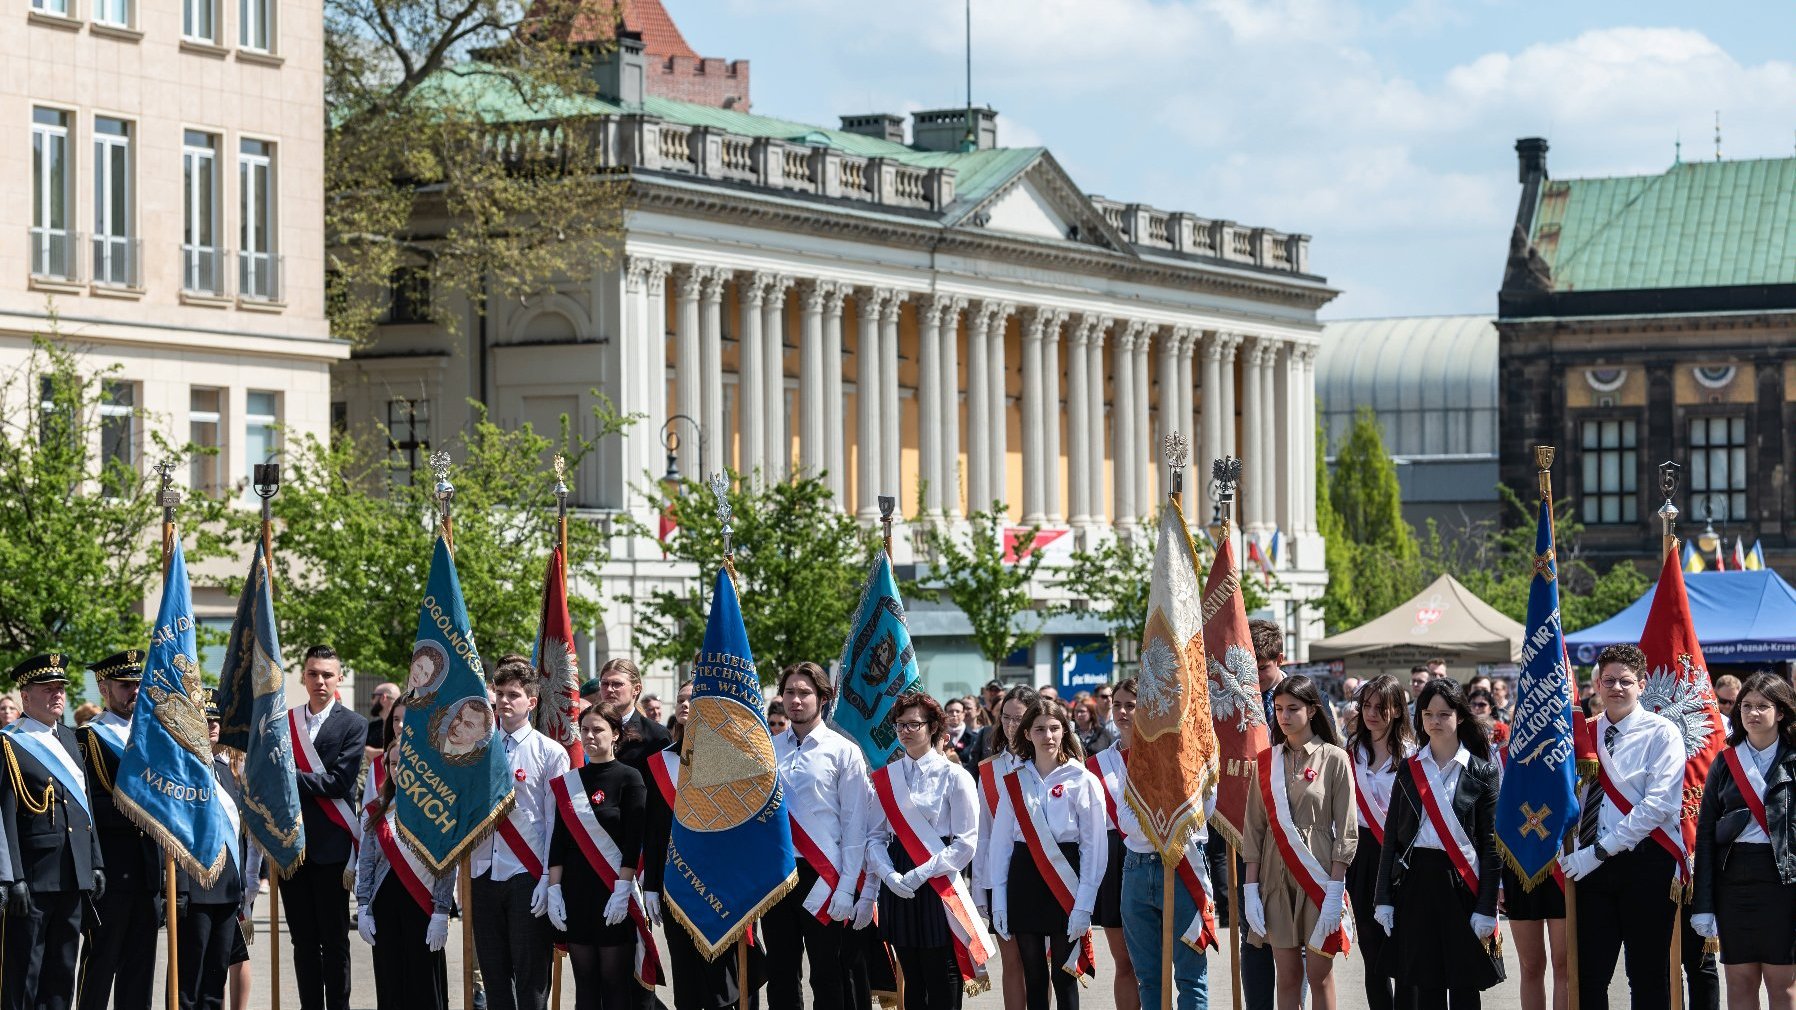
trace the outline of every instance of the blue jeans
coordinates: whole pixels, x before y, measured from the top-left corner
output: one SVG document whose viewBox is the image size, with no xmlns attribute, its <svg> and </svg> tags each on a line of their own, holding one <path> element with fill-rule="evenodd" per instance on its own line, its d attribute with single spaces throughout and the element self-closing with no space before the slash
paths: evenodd
<svg viewBox="0 0 1796 1010">
<path fill-rule="evenodd" d="M 1122 916 L 1126 945 L 1139 982 L 1140 1002 L 1144 1010 L 1161 1006 L 1161 961 L 1163 873 L 1159 854 L 1128 851 L 1123 865 Z M 1207 957 L 1175 938 L 1174 947 L 1174 975 L 1177 1010 L 1208 1010 Z M 1195 903 L 1181 882 L 1175 881 L 1173 919 L 1175 935 L 1182 932 L 1197 913 Z"/>
</svg>

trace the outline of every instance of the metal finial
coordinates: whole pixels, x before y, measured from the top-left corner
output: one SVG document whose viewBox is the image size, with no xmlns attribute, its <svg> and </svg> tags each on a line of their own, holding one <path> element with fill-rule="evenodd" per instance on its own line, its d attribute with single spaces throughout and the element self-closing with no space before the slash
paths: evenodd
<svg viewBox="0 0 1796 1010">
<path fill-rule="evenodd" d="M 556 476 L 554 491 L 558 498 L 565 499 L 569 493 L 566 481 L 566 460 L 561 454 L 553 454 L 552 459 L 552 467 Z"/>
<path fill-rule="evenodd" d="M 1551 468 L 1555 455 L 1555 447 L 1547 445 L 1535 445 L 1534 450 L 1535 459 L 1538 472 L 1539 493 L 1542 500 L 1551 500 Z"/>
<path fill-rule="evenodd" d="M 1211 486 L 1215 517 L 1214 522 L 1221 535 L 1217 538 L 1218 544 L 1230 536 L 1229 531 L 1232 522 L 1231 507 L 1242 472 L 1241 460 L 1228 456 L 1213 461 Z"/>
<path fill-rule="evenodd" d="M 1662 538 L 1673 539 L 1675 524 L 1681 512 L 1673 502 L 1679 483 L 1679 473 L 1681 466 L 1674 461 L 1669 460 L 1660 464 L 1660 487 L 1666 499 L 1657 511 L 1662 526 Z"/>
<path fill-rule="evenodd" d="M 723 552 L 726 560 L 733 557 L 733 511 L 727 496 L 730 486 L 729 478 L 720 472 L 712 475 L 707 484 L 714 496 L 716 505 L 715 513 L 721 525 L 723 544 Z"/>
<path fill-rule="evenodd" d="M 448 517 L 455 492 L 453 484 L 449 481 L 448 474 L 452 461 L 449 452 L 439 450 L 431 455 L 429 461 L 436 477 L 435 494 L 441 512 L 444 517 Z"/>
<path fill-rule="evenodd" d="M 178 507 L 181 501 L 180 491 L 173 486 L 173 474 L 178 464 L 172 459 L 165 458 L 154 467 L 159 476 L 158 504 L 167 511 Z"/>
<path fill-rule="evenodd" d="M 892 532 L 893 514 L 896 504 L 896 496 L 880 495 L 877 500 L 880 513 L 883 532 L 883 547 L 888 559 L 891 557 L 892 545 Z"/>
<path fill-rule="evenodd" d="M 1183 472 L 1189 460 L 1189 440 L 1182 434 L 1174 430 L 1166 435 L 1162 442 L 1163 458 L 1171 470 L 1170 486 L 1172 494 L 1177 495 L 1182 493 Z"/>
<path fill-rule="evenodd" d="M 276 495 L 282 482 L 281 466 L 277 463 L 260 463 L 253 466 L 253 485 L 258 496 L 265 500 L 270 499 Z"/>
</svg>

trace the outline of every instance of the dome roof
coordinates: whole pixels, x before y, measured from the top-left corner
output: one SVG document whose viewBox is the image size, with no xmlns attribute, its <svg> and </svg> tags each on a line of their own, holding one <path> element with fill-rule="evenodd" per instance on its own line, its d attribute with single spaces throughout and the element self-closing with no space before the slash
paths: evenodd
<svg viewBox="0 0 1796 1010">
<path fill-rule="evenodd" d="M 1443 316 L 1350 320 L 1325 324 L 1316 367 L 1316 392 L 1326 420 L 1332 452 L 1351 425 L 1358 407 L 1369 405 L 1380 418 L 1388 452 L 1399 457 L 1458 456 L 1494 456 L 1497 451 L 1498 336 L 1491 316 Z"/>
</svg>

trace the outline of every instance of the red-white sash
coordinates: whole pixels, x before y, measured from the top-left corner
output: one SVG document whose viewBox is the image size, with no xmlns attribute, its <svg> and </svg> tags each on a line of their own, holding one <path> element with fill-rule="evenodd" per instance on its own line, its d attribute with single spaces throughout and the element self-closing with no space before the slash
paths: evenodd
<svg viewBox="0 0 1796 1010">
<path fill-rule="evenodd" d="M 1119 805 L 1126 801 L 1120 792 L 1126 779 L 1126 765 L 1123 755 L 1115 748 L 1110 748 L 1087 757 L 1086 766 L 1104 787 L 1105 804 L 1108 822 L 1111 830 L 1122 831 L 1118 815 Z"/>
<path fill-rule="evenodd" d="M 621 850 L 596 819 L 577 768 L 553 780 L 551 784 L 562 820 L 602 884 L 608 890 L 614 889 L 623 860 Z M 636 897 L 632 895 L 629 906 L 629 914 L 638 935 L 634 960 L 635 978 L 644 988 L 653 989 L 661 983 L 661 969 L 658 952 L 649 926 Z"/>
<path fill-rule="evenodd" d="M 1741 793 L 1745 803 L 1761 829 L 1770 835 L 1770 831 L 1764 799 L 1768 786 L 1755 761 L 1741 759 L 1740 752 L 1745 743 L 1724 749 L 1722 753 L 1729 767 L 1736 785 Z"/>
<path fill-rule="evenodd" d="M 322 773 L 324 766 L 304 725 L 302 709 L 288 709 L 287 718 L 295 761 L 300 771 L 312 774 Z M 350 835 L 353 851 L 358 851 L 361 840 L 360 820 L 347 800 L 313 795 L 311 799 L 318 803 L 327 817 Z"/>
<path fill-rule="evenodd" d="M 410 847 L 400 842 L 393 828 L 395 813 L 390 807 L 374 825 L 376 839 L 389 865 L 389 872 L 396 877 L 427 916 L 435 913 L 432 889 L 435 879 Z"/>
<path fill-rule="evenodd" d="M 1074 906 L 1078 875 L 1054 841 L 1042 810 L 1039 794 L 1040 778 L 1032 764 L 1024 764 L 1004 777 L 1003 785 L 1028 849 L 1039 873 L 1062 908 L 1070 915 Z M 1088 929 L 1061 967 L 1081 980 L 1095 972 L 1095 950 Z M 1021 779 L 1026 772 L 1033 781 L 1026 788 Z"/>
<path fill-rule="evenodd" d="M 1605 794 L 1624 818 L 1629 815 L 1640 798 L 1638 794 L 1630 796 L 1608 772 L 1607 765 L 1610 760 L 1608 748 L 1601 733 L 1594 731 L 1598 727 L 1593 727 L 1593 734 L 1598 760 L 1598 781 Z M 1689 869 L 1683 844 L 1682 831 L 1673 836 L 1661 826 L 1653 828 L 1651 837 L 1674 858 L 1677 880 L 1684 882 L 1689 881 Z"/>
<path fill-rule="evenodd" d="M 365 816 L 378 804 L 380 792 L 385 783 L 387 776 L 384 759 L 377 759 L 370 762 L 364 778 L 363 793 L 363 810 Z"/>
<path fill-rule="evenodd" d="M 680 762 L 680 751 L 676 748 L 667 748 L 653 755 L 648 762 L 652 778 L 668 808 L 672 810 L 676 801 Z"/>
<path fill-rule="evenodd" d="M 978 767 L 978 775 L 981 797 L 984 804 L 987 816 L 995 816 L 1000 796 L 998 781 L 999 777 L 996 764 L 1004 755 L 995 755 L 982 761 Z"/>
<path fill-rule="evenodd" d="M 1443 843 L 1443 848 L 1469 891 L 1475 896 L 1479 893 L 1479 878 L 1476 859 L 1476 851 L 1457 816 L 1449 816 L 1442 808 L 1420 755 L 1416 754 L 1408 760 L 1410 771 L 1424 810 L 1437 836 Z M 1450 841 L 1452 848 L 1444 844 Z"/>
<path fill-rule="evenodd" d="M 1298 885 L 1318 910 L 1323 906 L 1329 877 L 1322 865 L 1304 842 L 1291 814 L 1284 776 L 1285 746 L 1275 745 L 1259 755 L 1258 776 L 1262 800 L 1268 814 L 1269 828 L 1285 865 Z M 1330 956 L 1349 953 L 1351 946 L 1351 917 L 1344 897 L 1341 923 L 1337 930 L 1326 937 L 1320 935 L 1320 919 L 1308 940 L 1308 947 Z"/>
<path fill-rule="evenodd" d="M 970 892 L 959 874 L 951 871 L 926 880 L 943 903 L 952 936 L 954 949 L 964 989 L 970 992 L 982 991 L 989 985 L 985 966 L 995 948 L 981 918 L 976 914 Z M 935 857 L 943 848 L 938 836 L 915 805 L 907 789 L 894 789 L 889 764 L 874 771 L 872 781 L 876 795 L 895 836 L 916 865 L 920 866 Z"/>
<path fill-rule="evenodd" d="M 1198 950 L 1217 946 L 1212 893 L 1207 873 L 1199 873 L 1187 855 L 1176 867 L 1178 875 L 1197 907 L 1197 913 L 1181 935 L 1183 941 Z M 1110 748 L 1087 757 L 1086 765 L 1103 786 L 1108 819 L 1112 830 L 1128 835 L 1120 822 L 1119 810 L 1126 809 L 1127 754 L 1115 748 Z"/>
<path fill-rule="evenodd" d="M 1355 782 L 1355 797 L 1360 826 L 1368 830 L 1376 842 L 1382 847 L 1384 841 L 1384 823 L 1388 813 L 1388 800 L 1382 809 L 1377 803 L 1359 783 L 1358 774 L 1359 761 L 1355 760 L 1350 764 Z M 1369 773 L 1373 770 L 1368 766 Z"/>
<path fill-rule="evenodd" d="M 1201 870 L 1194 865 L 1188 850 L 1176 868 L 1179 878 L 1194 901 L 1197 911 L 1190 923 L 1181 935 L 1180 939 L 1193 949 L 1201 952 L 1208 948 L 1219 949 L 1216 921 L 1214 915 L 1214 896 L 1207 866 Z"/>
<path fill-rule="evenodd" d="M 818 878 L 804 900 L 803 907 L 821 923 L 827 925 L 832 922 L 827 909 L 830 897 L 840 881 L 840 872 L 825 854 L 814 838 L 822 831 L 814 820 L 815 812 L 801 809 L 801 805 L 788 803 L 794 847 L 817 874 Z"/>
</svg>

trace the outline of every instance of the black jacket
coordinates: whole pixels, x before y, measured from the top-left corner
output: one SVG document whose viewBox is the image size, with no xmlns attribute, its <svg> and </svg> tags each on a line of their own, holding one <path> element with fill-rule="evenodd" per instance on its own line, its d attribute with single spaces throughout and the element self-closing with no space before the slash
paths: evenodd
<svg viewBox="0 0 1796 1010">
<path fill-rule="evenodd" d="M 50 771 L 22 745 L 0 737 L 4 768 L 0 773 L 0 816 L 4 818 L 13 881 L 25 881 L 34 892 L 85 891 L 93 889 L 93 870 L 104 868 L 104 859 L 93 824 L 79 802 L 71 802 L 60 782 L 55 785 L 53 800 L 45 806 L 42 799 L 55 781 Z M 55 728 L 58 740 L 74 761 L 81 760 L 74 730 L 59 723 Z M 33 813 L 32 806 L 44 806 L 42 813 Z"/>
<path fill-rule="evenodd" d="M 1499 790 L 1498 768 L 1491 761 L 1472 755 L 1467 767 L 1462 770 L 1452 801 L 1452 811 L 1478 851 L 1479 892 L 1474 910 L 1479 914 L 1495 917 L 1501 868 L 1494 831 L 1494 816 Z M 1395 905 L 1394 895 L 1402 885 L 1421 823 L 1427 817 L 1411 771 L 1411 764 L 1408 760 L 1399 763 L 1387 818 L 1375 893 L 1377 905 Z"/>
<path fill-rule="evenodd" d="M 352 859 L 352 837 L 325 813 L 323 800 L 342 799 L 354 807 L 367 731 L 367 718 L 338 704 L 326 718 L 312 744 L 324 767 L 315 772 L 296 771 L 297 788 L 301 801 L 306 843 L 306 861 L 311 864 L 346 864 Z M 297 713 L 303 733 L 304 708 Z"/>
<path fill-rule="evenodd" d="M 648 760 L 670 744 L 671 736 L 666 727 L 633 711 L 624 725 L 624 732 L 616 747 L 616 759 L 626 766 L 635 769 L 645 782 L 649 779 Z"/>
<path fill-rule="evenodd" d="M 962 751 L 963 767 L 975 768 L 987 758 L 992 756 L 991 746 L 994 728 L 990 725 L 978 729 L 975 733 L 973 741 Z"/>
<path fill-rule="evenodd" d="M 227 859 L 227 866 L 211 887 L 202 886 L 183 870 L 177 873 L 177 892 L 194 904 L 217 905 L 241 905 L 249 879 L 259 876 L 261 868 L 260 852 L 242 828 L 242 789 L 227 758 L 215 755 L 211 764 L 215 783 L 238 809 L 240 826 L 237 841 L 240 862 Z"/>
<path fill-rule="evenodd" d="M 163 857 L 156 842 L 120 811 L 112 797 L 120 760 L 91 727 L 82 727 L 75 730 L 81 749 L 95 827 L 104 860 L 108 891 L 138 890 L 160 894 L 163 877 Z"/>
<path fill-rule="evenodd" d="M 1713 913 L 1716 879 L 1727 858 L 1727 847 L 1716 844 L 1716 824 L 1734 811 L 1746 811 L 1745 801 L 1725 757 L 1718 754 L 1709 771 L 1705 784 L 1696 833 L 1693 913 Z M 1792 794 L 1796 789 L 1796 750 L 1782 743 L 1766 776 L 1765 807 L 1774 856 L 1780 880 L 1785 884 L 1796 884 L 1796 834 L 1791 823 Z"/>
</svg>

